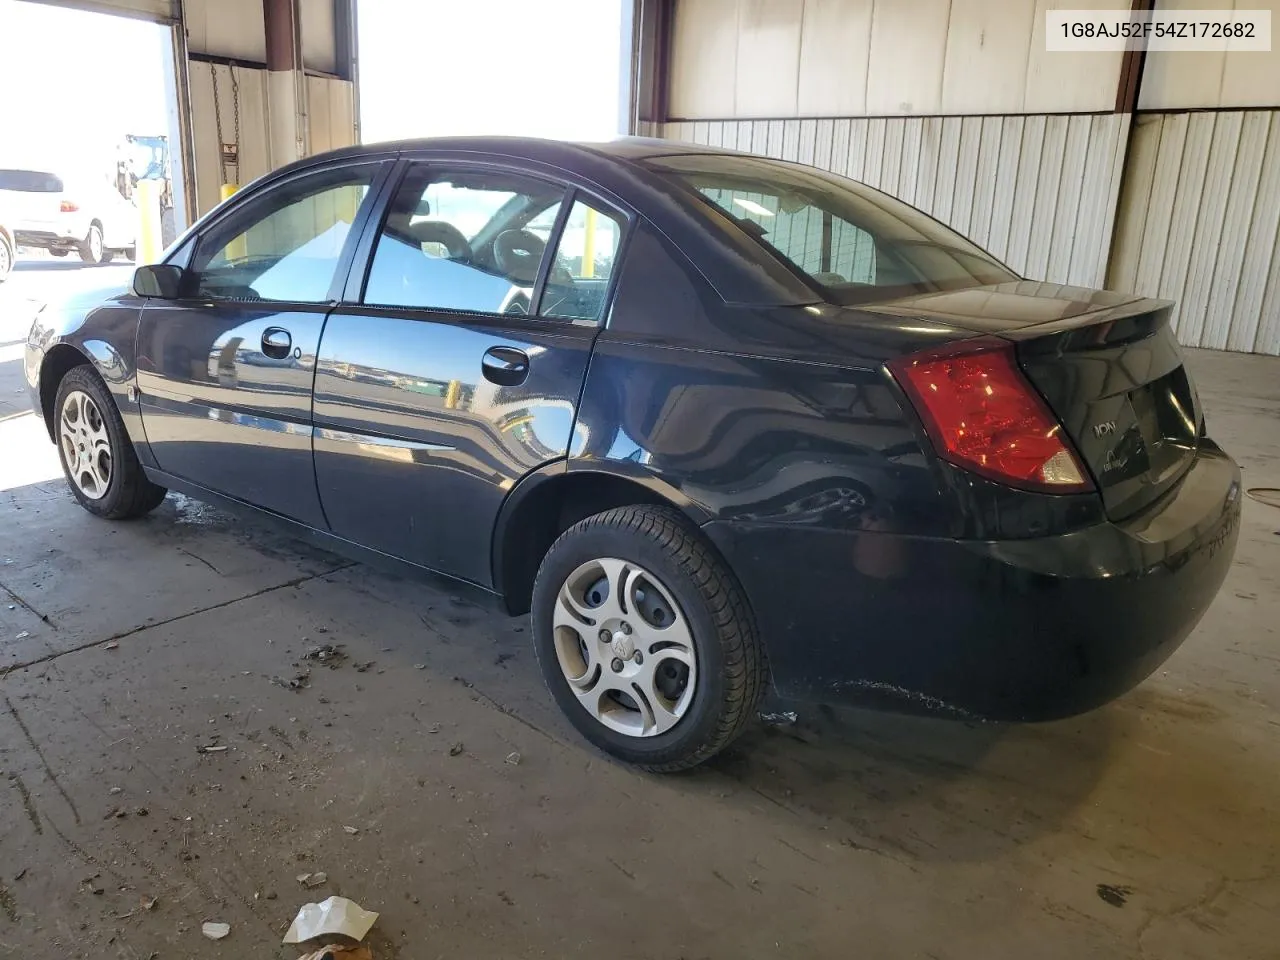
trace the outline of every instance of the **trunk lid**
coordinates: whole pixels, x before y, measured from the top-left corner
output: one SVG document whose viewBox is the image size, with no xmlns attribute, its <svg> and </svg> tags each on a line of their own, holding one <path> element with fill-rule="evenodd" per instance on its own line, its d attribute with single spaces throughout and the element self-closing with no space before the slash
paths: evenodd
<svg viewBox="0 0 1280 960">
<path fill-rule="evenodd" d="M 1194 460 L 1204 422 L 1199 400 L 1169 323 L 1172 303 L 1125 294 L 1026 281 L 923 296 L 862 308 L 867 311 L 940 320 L 975 333 L 992 334 L 1014 341 L 1020 367 L 1054 412 L 1096 481 L 1109 517 L 1116 521 L 1132 515 L 1170 490 Z"/>
</svg>

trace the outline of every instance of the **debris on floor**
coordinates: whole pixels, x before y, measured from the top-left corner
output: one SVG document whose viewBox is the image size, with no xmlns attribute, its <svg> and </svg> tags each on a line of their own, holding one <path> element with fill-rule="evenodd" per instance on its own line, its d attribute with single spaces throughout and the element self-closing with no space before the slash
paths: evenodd
<svg viewBox="0 0 1280 960">
<path fill-rule="evenodd" d="M 207 938 L 213 940 L 220 940 L 229 935 L 230 929 L 230 925 L 226 923 L 216 922 L 206 922 L 202 924 L 201 933 Z"/>
<path fill-rule="evenodd" d="M 229 748 L 227 745 L 210 744 L 208 745 L 196 745 L 196 752 L 199 754 L 206 754 L 226 752 Z"/>
<path fill-rule="evenodd" d="M 305 671 L 297 673 L 292 678 L 286 678 L 278 676 L 272 676 L 269 681 L 275 685 L 296 692 L 306 689 L 310 686 L 310 673 Z"/>
<path fill-rule="evenodd" d="M 796 724 L 798 720 L 798 714 L 794 711 L 783 711 L 781 712 L 761 712 L 759 715 L 760 720 L 767 725 L 774 726 L 788 726 Z"/>
<path fill-rule="evenodd" d="M 312 648 L 302 655 L 302 659 L 324 664 L 332 669 L 338 667 L 347 656 L 343 649 L 341 644 L 326 643 Z"/>
<path fill-rule="evenodd" d="M 359 829 L 357 827 L 348 825 L 343 825 L 343 831 L 350 835 L 355 835 L 359 833 Z"/>
<path fill-rule="evenodd" d="M 119 648 L 119 644 L 118 641 L 111 641 L 106 644 L 105 645 L 104 649 L 109 650 L 115 650 Z"/>
<path fill-rule="evenodd" d="M 329 881 L 326 872 L 310 872 L 301 874 L 296 877 L 297 882 L 307 888 L 312 889 L 322 886 Z"/>
<path fill-rule="evenodd" d="M 380 914 L 366 910 L 346 897 L 332 896 L 320 903 L 308 903 L 303 905 L 286 933 L 282 942 L 286 944 L 306 942 L 320 937 L 335 936 L 346 937 L 358 942 L 364 939 Z M 322 951 L 314 955 L 317 959 L 324 955 Z"/>
<path fill-rule="evenodd" d="M 517 765 L 521 762 L 522 758 L 521 754 L 517 751 L 513 751 L 507 755 L 504 762 L 510 765 Z"/>
<path fill-rule="evenodd" d="M 451 757 L 455 757 L 463 753 L 465 748 L 462 742 L 456 742 L 449 747 L 449 754 Z"/>
<path fill-rule="evenodd" d="M 327 945 L 314 952 L 303 956 L 298 960 L 373 960 L 373 956 L 369 948 L 363 945 L 348 946 L 338 945 Z"/>
</svg>

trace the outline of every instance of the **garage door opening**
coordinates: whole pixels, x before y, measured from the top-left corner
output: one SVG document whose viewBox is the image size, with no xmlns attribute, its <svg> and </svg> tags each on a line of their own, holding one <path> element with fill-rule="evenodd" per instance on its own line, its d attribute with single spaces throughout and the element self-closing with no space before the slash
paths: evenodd
<svg viewBox="0 0 1280 960">
<path fill-rule="evenodd" d="M 5 101 L 4 135 L 0 140 L 0 218 L 12 240 L 15 274 L 24 273 L 23 263 L 40 262 L 60 267 L 60 287 L 78 287 L 77 271 L 154 257 L 187 225 L 181 173 L 173 31 L 170 25 L 150 20 L 18 0 L 0 0 L 0 61 L 14 82 Z M 108 278 L 101 275 L 91 278 L 94 287 Z M 32 289 L 32 299 L 42 299 L 39 289 Z"/>
<path fill-rule="evenodd" d="M 450 0 L 423 0 L 413 5 L 393 0 L 358 0 L 361 138 L 365 142 L 414 137 L 495 134 L 582 140 L 606 140 L 624 130 L 627 118 L 620 106 L 621 80 L 630 67 L 622 43 L 623 7 L 621 0 L 478 0 L 462 5 Z"/>
</svg>

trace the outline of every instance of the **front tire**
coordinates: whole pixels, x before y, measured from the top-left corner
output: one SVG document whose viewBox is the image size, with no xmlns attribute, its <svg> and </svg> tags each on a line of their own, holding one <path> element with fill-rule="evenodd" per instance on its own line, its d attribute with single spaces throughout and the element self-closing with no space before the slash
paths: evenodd
<svg viewBox="0 0 1280 960">
<path fill-rule="evenodd" d="M 543 559 L 534 586 L 532 610 L 535 650 L 547 685 L 566 716 L 587 740 L 620 760 L 654 772 L 670 772 L 693 767 L 715 755 L 741 733 L 752 716 L 765 686 L 765 657 L 741 586 L 710 545 L 672 508 L 638 505 L 608 510 L 577 523 L 560 536 Z"/>
<path fill-rule="evenodd" d="M 15 251 L 13 246 L 4 235 L 0 235 L 0 283 L 3 283 L 9 276 L 12 270 L 15 258 Z"/>
<path fill-rule="evenodd" d="M 154 484 L 146 477 L 114 401 L 104 383 L 88 365 L 71 368 L 60 383 L 55 403 L 55 436 L 63 469 L 72 493 L 86 510 L 105 519 L 132 519 L 148 513 L 164 499 L 167 490 Z"/>
<path fill-rule="evenodd" d="M 96 223 L 90 225 L 86 238 L 79 245 L 78 252 L 81 258 L 85 263 L 96 264 L 103 263 L 104 251 L 102 229 Z"/>
</svg>

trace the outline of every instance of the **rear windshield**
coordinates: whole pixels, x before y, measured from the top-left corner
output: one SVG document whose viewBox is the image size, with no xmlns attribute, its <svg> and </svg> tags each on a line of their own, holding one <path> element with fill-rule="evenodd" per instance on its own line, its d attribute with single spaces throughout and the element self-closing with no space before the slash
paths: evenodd
<svg viewBox="0 0 1280 960">
<path fill-rule="evenodd" d="M 820 288 L 830 302 L 855 304 L 927 292 L 961 289 L 1016 280 L 1018 276 L 972 243 L 915 208 L 859 183 L 802 166 L 759 158 L 735 155 L 691 154 L 649 158 L 649 168 L 684 185 L 730 219 L 768 251 Z"/>
<path fill-rule="evenodd" d="M 0 170 L 0 190 L 7 190 L 21 192 L 32 192 L 61 193 L 64 188 L 63 182 L 57 177 L 52 174 L 43 172 L 19 170 Z"/>
</svg>

